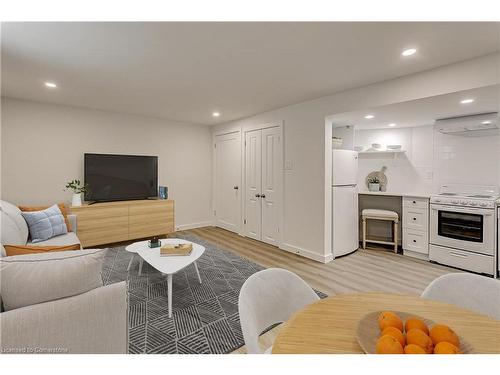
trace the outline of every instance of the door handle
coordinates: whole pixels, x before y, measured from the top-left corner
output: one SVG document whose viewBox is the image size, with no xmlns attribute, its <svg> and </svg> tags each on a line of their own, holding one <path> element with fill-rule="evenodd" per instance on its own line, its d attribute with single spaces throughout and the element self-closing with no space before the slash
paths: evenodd
<svg viewBox="0 0 500 375">
<path fill-rule="evenodd" d="M 233 188 L 234 190 L 238 190 L 240 188 L 238 186 L 234 186 Z"/>
<path fill-rule="evenodd" d="M 262 193 L 261 198 L 265 198 L 266 197 L 264 193 L 263 195 Z"/>
<path fill-rule="evenodd" d="M 258 198 L 262 196 L 259 194 L 255 194 L 255 198 L 256 197 Z"/>
</svg>

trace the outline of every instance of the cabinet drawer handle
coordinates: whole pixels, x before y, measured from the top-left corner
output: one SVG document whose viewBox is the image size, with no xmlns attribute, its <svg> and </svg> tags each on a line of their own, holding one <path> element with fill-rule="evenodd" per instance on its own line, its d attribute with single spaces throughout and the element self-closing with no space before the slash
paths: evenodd
<svg viewBox="0 0 500 375">
<path fill-rule="evenodd" d="M 450 252 L 450 255 L 466 259 L 467 257 L 468 259 L 468 256 L 463 254 L 452 252 Z"/>
<path fill-rule="evenodd" d="M 414 199 L 413 204 L 416 204 L 416 201 Z"/>
<path fill-rule="evenodd" d="M 416 219 L 414 216 L 413 220 L 415 221 Z"/>
<path fill-rule="evenodd" d="M 417 242 L 414 238 L 413 241 L 415 244 Z"/>
</svg>

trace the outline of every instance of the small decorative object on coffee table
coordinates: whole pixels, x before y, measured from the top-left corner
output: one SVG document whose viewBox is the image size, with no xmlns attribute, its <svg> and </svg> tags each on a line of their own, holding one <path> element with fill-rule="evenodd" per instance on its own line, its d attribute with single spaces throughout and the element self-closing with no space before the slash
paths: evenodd
<svg viewBox="0 0 500 375">
<path fill-rule="evenodd" d="M 183 244 L 166 244 L 162 246 L 160 250 L 160 254 L 162 257 L 165 256 L 187 256 L 191 254 L 193 248 L 192 244 L 185 244 L 181 243 Z"/>
<path fill-rule="evenodd" d="M 70 190 L 73 192 L 72 201 L 72 205 L 73 207 L 77 207 L 82 206 L 81 193 L 86 193 L 89 189 L 89 185 L 86 183 L 82 184 L 80 180 L 74 179 L 76 180 L 69 181 L 65 186 L 64 191 Z"/>
<path fill-rule="evenodd" d="M 161 243 L 158 237 L 153 237 L 152 239 L 148 241 L 148 245 L 150 248 L 154 248 L 161 247 Z"/>
</svg>

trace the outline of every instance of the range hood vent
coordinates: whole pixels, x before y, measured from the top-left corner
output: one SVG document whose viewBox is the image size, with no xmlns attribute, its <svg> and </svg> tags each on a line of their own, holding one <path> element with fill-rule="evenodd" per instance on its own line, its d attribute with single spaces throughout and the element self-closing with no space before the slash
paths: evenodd
<svg viewBox="0 0 500 375">
<path fill-rule="evenodd" d="M 435 121 L 434 126 L 440 133 L 453 135 L 476 136 L 489 136 L 499 134 L 498 117 L 498 113 L 496 112 L 480 114 L 467 116 L 447 118 L 439 119 Z"/>
</svg>

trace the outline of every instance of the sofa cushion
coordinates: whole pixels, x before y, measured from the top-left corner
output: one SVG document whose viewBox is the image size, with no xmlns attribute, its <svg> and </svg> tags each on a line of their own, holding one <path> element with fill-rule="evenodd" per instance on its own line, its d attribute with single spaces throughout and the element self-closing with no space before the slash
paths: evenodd
<svg viewBox="0 0 500 375">
<path fill-rule="evenodd" d="M 75 232 L 70 232 L 65 234 L 53 237 L 47 240 L 34 243 L 30 241 L 28 241 L 27 245 L 38 246 L 63 246 L 75 244 L 81 244 L 81 243 Z"/>
<path fill-rule="evenodd" d="M 65 203 L 58 203 L 57 205 L 59 208 L 65 220 L 65 223 L 67 227 L 67 232 L 68 232 L 72 231 L 72 227 L 70 222 L 68 218 L 68 214 Z M 51 207 L 46 205 L 47 206 L 18 206 L 18 207 L 22 212 L 26 212 L 41 211 Z"/>
<path fill-rule="evenodd" d="M 41 211 L 27 212 L 20 212 L 28 224 L 31 241 L 34 243 L 47 240 L 51 238 L 68 232 L 62 213 L 57 205 L 54 205 Z"/>
<path fill-rule="evenodd" d="M 28 226 L 19 209 L 15 206 L 5 201 L 0 201 L 1 221 L 1 243 L 6 244 L 25 245 L 28 239 Z"/>
<path fill-rule="evenodd" d="M 35 304 L 59 299 L 83 293 L 96 288 L 102 286 L 101 269 L 106 250 L 98 249 L 94 250 L 81 250 L 22 255 L 0 258 L 0 292 L 3 302 L 5 311 Z"/>
<path fill-rule="evenodd" d="M 81 249 L 80 244 L 71 244 L 73 245 L 53 246 L 19 245 L 5 245 L 5 251 L 7 256 L 11 256 L 28 254 L 45 253 L 59 251 L 66 251 L 79 250 Z"/>
</svg>

